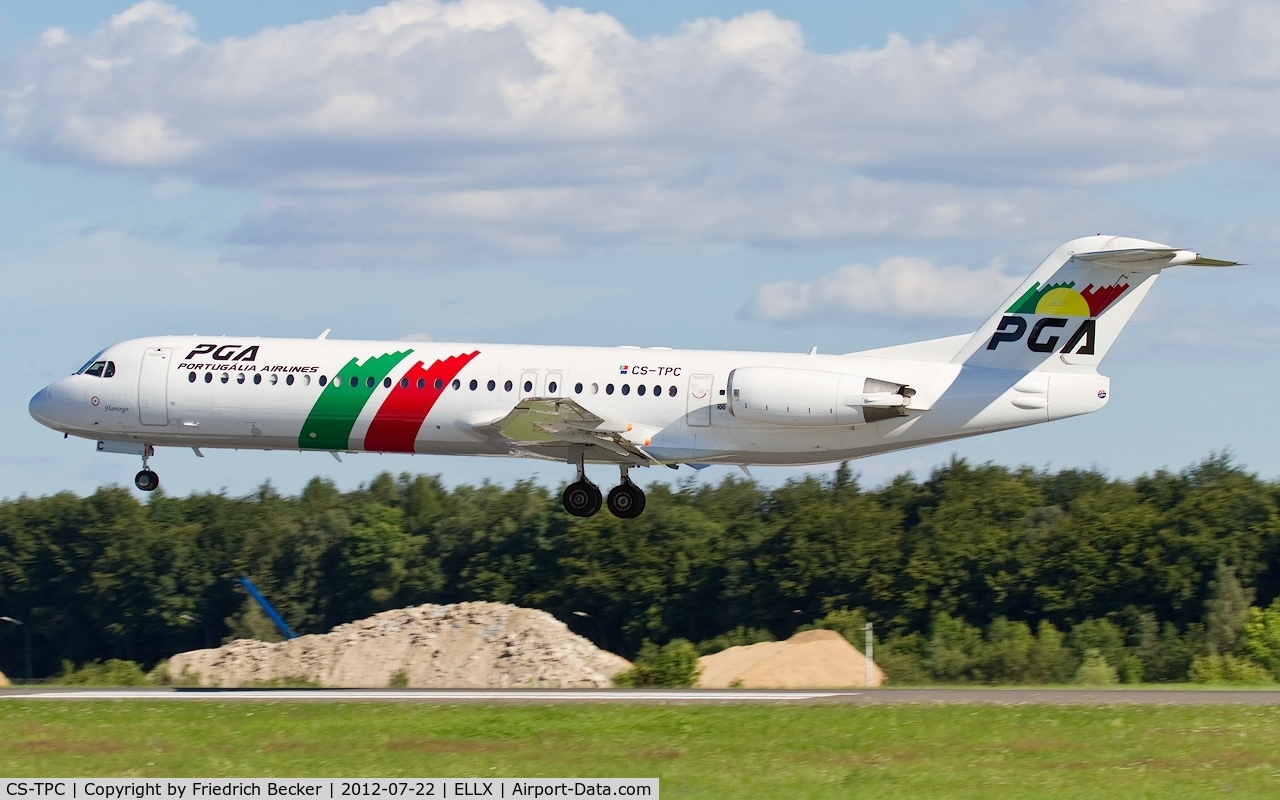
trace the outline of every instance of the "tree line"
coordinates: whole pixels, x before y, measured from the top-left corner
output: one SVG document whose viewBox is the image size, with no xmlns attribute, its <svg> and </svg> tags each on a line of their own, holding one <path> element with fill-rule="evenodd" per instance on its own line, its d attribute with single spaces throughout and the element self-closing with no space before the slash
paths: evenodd
<svg viewBox="0 0 1280 800">
<path fill-rule="evenodd" d="M 1060 682 L 1086 675 L 1148 681 L 1266 679 L 1280 668 L 1280 536 L 1280 483 L 1265 481 L 1220 454 L 1180 472 L 1160 471 L 1126 481 L 1083 470 L 1041 471 L 954 460 L 921 480 L 905 474 L 879 488 L 864 488 L 846 464 L 831 479 L 808 478 L 770 489 L 733 477 L 709 486 L 690 480 L 650 488 L 645 516 L 634 520 L 568 517 L 556 492 L 532 483 L 446 488 L 437 476 L 384 475 L 348 493 L 316 478 L 295 498 L 264 487 L 250 497 L 153 495 L 145 505 L 120 488 L 104 488 L 85 498 L 68 493 L 0 502 L 0 613 L 27 623 L 36 677 L 55 675 L 68 663 L 123 659 L 150 666 L 174 653 L 241 636 L 270 637 L 272 630 L 234 580 L 247 574 L 299 633 L 323 632 L 340 623 L 399 606 L 484 599 L 544 609 L 597 643 L 628 657 L 683 639 L 702 652 L 788 635 L 805 626 L 834 627 L 861 647 L 863 622 L 874 624 L 878 659 L 895 682 Z M 0 672 L 23 675 L 23 638 L 17 625 L 0 625 Z"/>
</svg>

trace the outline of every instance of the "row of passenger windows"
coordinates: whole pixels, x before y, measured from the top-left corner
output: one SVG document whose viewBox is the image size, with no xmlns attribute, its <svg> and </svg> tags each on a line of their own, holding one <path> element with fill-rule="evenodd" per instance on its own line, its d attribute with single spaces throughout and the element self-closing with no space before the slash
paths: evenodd
<svg viewBox="0 0 1280 800">
<path fill-rule="evenodd" d="M 335 376 L 333 383 L 338 386 L 348 385 L 352 388 L 359 387 L 362 382 L 361 377 L 355 376 L 345 379 L 341 376 Z M 623 396 L 631 394 L 632 386 L 625 383 L 616 388 L 613 382 L 605 385 L 604 390 L 607 395 L 613 395 L 617 389 Z M 298 376 L 287 374 L 283 377 L 286 385 L 294 385 L 296 378 L 303 386 L 311 384 L 311 376 L 306 374 Z M 574 386 L 574 394 L 581 394 L 586 390 L 595 395 L 599 390 L 599 384 L 593 383 L 587 387 L 579 381 Z M 555 396 L 560 387 L 555 380 L 547 383 L 547 395 Z M 267 383 L 274 385 L 280 382 L 280 374 L 271 373 L 266 376 Z M 649 386 L 641 384 L 635 387 L 636 395 L 643 396 L 649 392 Z M 653 397 L 663 396 L 664 387 L 656 383 L 652 388 Z M 247 374 L 239 371 L 235 376 L 235 383 L 246 384 Z M 375 377 L 369 376 L 362 381 L 367 388 L 373 388 L 377 382 Z M 525 380 L 522 387 L 525 393 L 531 393 L 534 387 L 533 381 Z M 231 372 L 221 372 L 219 380 L 224 384 L 231 382 Z M 256 385 L 264 382 L 263 373 L 254 373 L 251 380 Z M 679 389 L 673 385 L 665 389 L 667 396 L 676 397 Z M 418 378 L 414 384 L 417 389 L 426 389 L 426 378 Z M 438 391 L 444 388 L 444 381 L 438 378 L 433 381 L 433 389 Z M 497 390 L 497 381 L 490 380 L 484 385 L 489 392 Z M 510 379 L 502 384 L 503 391 L 511 392 L 515 386 Z M 214 382 L 214 372 L 205 372 L 203 379 L 206 384 Z M 479 390 L 480 383 L 473 378 L 467 386 L 472 391 Z M 195 383 L 199 380 L 198 373 L 188 372 L 188 382 Z M 412 382 L 407 377 L 400 380 L 400 388 L 409 388 Z M 454 379 L 450 386 L 455 390 L 461 390 L 462 380 Z M 114 363 L 106 362 L 109 366 L 106 377 L 114 376 Z M 321 374 L 317 381 L 320 386 L 325 386 L 329 379 Z M 384 388 L 392 387 L 392 379 L 388 377 L 381 382 Z"/>
</svg>

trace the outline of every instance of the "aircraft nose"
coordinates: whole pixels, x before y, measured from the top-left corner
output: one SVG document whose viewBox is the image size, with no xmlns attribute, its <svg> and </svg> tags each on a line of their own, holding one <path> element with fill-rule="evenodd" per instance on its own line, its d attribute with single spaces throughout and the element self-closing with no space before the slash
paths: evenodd
<svg viewBox="0 0 1280 800">
<path fill-rule="evenodd" d="M 59 423 L 57 409 L 60 404 L 60 394 L 56 383 L 42 389 L 33 396 L 29 403 L 29 413 L 36 421 L 46 426 L 56 428 Z"/>
</svg>

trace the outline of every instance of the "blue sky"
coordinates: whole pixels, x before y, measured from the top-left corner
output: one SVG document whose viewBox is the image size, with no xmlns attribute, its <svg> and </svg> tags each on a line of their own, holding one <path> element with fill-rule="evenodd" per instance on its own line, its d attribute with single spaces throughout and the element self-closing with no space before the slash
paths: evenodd
<svg viewBox="0 0 1280 800">
<path fill-rule="evenodd" d="M 1222 449 L 1265 476 L 1280 475 L 1268 396 L 1276 391 L 1277 164 L 1280 9 L 1262 2 L 799 2 L 769 6 L 731 2 L 540 4 L 531 0 L 375 3 L 274 2 L 0 2 L 0 261 L 8 300 L 0 329 L 11 344 L 0 399 L 2 497 L 128 484 L 137 465 L 41 428 L 25 413 L 28 397 L 108 343 L 140 335 L 179 332 L 379 338 L 643 345 L 838 352 L 969 331 L 1003 298 L 1003 289 L 1064 240 L 1099 232 L 1138 236 L 1250 263 L 1232 271 L 1177 269 L 1164 276 L 1101 369 L 1114 380 L 1111 404 L 1090 417 L 865 460 L 856 465 L 870 484 L 960 457 L 1016 465 L 1097 467 L 1119 477 L 1187 465 Z M 354 455 L 341 464 L 315 454 L 162 451 L 155 463 L 167 491 L 250 491 L 266 480 L 289 493 L 317 474 L 351 488 L 382 470 L 442 473 L 448 482 L 563 480 L 566 469 L 529 461 Z M 844 276 L 889 276 L 905 298 L 942 285 L 953 302 L 868 301 L 786 310 L 776 297 Z M 773 484 L 805 471 L 759 468 L 756 476 Z"/>
</svg>

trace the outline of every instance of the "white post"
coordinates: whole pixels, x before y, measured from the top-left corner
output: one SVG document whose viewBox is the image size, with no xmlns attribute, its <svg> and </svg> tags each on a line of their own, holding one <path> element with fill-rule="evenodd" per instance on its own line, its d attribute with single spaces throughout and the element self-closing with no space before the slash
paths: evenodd
<svg viewBox="0 0 1280 800">
<path fill-rule="evenodd" d="M 865 671 L 865 686 L 868 688 L 872 687 L 873 673 L 874 666 L 873 661 L 873 624 L 869 622 L 864 626 L 865 634 L 865 658 L 866 662 Z"/>
</svg>

